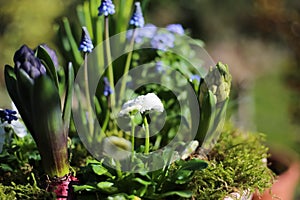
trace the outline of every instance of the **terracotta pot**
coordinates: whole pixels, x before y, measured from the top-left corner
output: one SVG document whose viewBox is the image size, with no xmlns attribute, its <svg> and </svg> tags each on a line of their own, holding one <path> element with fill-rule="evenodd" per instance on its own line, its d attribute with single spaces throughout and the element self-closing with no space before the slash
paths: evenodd
<svg viewBox="0 0 300 200">
<path fill-rule="evenodd" d="M 300 161 L 293 154 L 293 153 L 285 155 L 286 154 L 280 153 L 276 152 L 271 153 L 271 157 L 270 161 L 271 165 L 270 167 L 274 172 L 278 174 L 278 176 L 275 182 L 271 188 L 266 191 L 265 191 L 263 195 L 254 194 L 253 199 L 254 200 L 270 200 L 274 199 L 289 200 L 293 200 L 294 198 L 296 188 L 300 178 Z M 280 151 L 283 152 L 288 152 L 286 151 Z"/>
</svg>

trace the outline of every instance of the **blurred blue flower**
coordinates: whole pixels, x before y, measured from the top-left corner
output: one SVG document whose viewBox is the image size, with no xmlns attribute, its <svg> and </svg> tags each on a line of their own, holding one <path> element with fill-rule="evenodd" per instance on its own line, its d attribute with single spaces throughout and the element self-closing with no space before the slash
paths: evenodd
<svg viewBox="0 0 300 200">
<path fill-rule="evenodd" d="M 2 123 L 6 122 L 10 124 L 12 124 L 10 123 L 14 120 L 16 120 L 19 118 L 15 115 L 17 115 L 17 112 L 13 110 L 5 109 L 4 110 L 0 110 L 0 118 Z"/>
<path fill-rule="evenodd" d="M 167 25 L 166 29 L 171 32 L 177 34 L 182 35 L 184 34 L 184 30 L 181 24 L 170 24 L 168 25 Z"/>
<path fill-rule="evenodd" d="M 159 33 L 152 38 L 151 42 L 150 42 L 152 47 L 156 49 L 161 49 L 159 50 L 165 51 L 169 48 L 173 48 L 174 47 L 174 43 L 175 39 L 174 35 L 169 33 Z"/>
<path fill-rule="evenodd" d="M 140 4 L 140 2 L 135 2 L 135 9 L 133 14 L 131 18 L 129 23 L 130 25 L 134 25 L 136 27 L 144 27 L 144 19 L 142 11 Z"/>
<path fill-rule="evenodd" d="M 82 32 L 81 41 L 79 46 L 79 50 L 85 52 L 83 53 L 90 52 L 88 53 L 92 52 L 92 51 L 94 47 L 93 45 L 87 29 L 86 27 L 82 27 Z"/>
<path fill-rule="evenodd" d="M 157 61 L 159 62 L 156 62 L 155 68 L 157 72 L 162 73 L 166 72 L 165 71 L 165 69 L 163 67 L 163 62 L 161 61 Z"/>
<path fill-rule="evenodd" d="M 115 7 L 111 0 L 102 0 L 100 6 L 98 8 L 98 16 L 105 15 L 103 16 L 113 15 L 115 12 Z"/>
<path fill-rule="evenodd" d="M 107 77 L 104 77 L 103 81 L 104 83 L 104 96 L 106 96 L 106 97 L 110 95 L 111 93 L 112 95 L 112 91 L 113 92 L 111 88 Z"/>
<path fill-rule="evenodd" d="M 155 35 L 157 28 L 155 25 L 151 24 L 147 24 L 143 27 L 138 29 L 135 29 L 136 33 L 135 34 L 135 43 L 142 43 L 144 38 L 151 38 Z M 126 36 L 129 41 L 132 38 L 133 30 L 131 29 L 132 30 L 128 30 Z"/>
<path fill-rule="evenodd" d="M 199 75 L 191 75 L 189 79 L 192 83 L 195 79 L 197 82 L 200 82 L 201 78 Z"/>
<path fill-rule="evenodd" d="M 13 59 L 15 64 L 15 68 L 14 69 L 17 74 L 20 69 L 21 69 L 25 71 L 30 77 L 34 79 L 46 73 L 46 69 L 44 65 L 42 65 L 41 60 L 34 56 L 34 51 L 27 46 L 26 45 L 22 45 L 20 49 L 15 52 L 14 57 Z"/>
</svg>

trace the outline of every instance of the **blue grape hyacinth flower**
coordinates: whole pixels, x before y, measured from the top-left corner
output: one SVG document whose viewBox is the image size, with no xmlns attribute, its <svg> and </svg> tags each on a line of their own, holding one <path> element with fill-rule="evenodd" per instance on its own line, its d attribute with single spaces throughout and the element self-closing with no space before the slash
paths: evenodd
<svg viewBox="0 0 300 200">
<path fill-rule="evenodd" d="M 103 93 L 105 97 L 106 95 L 106 97 L 110 95 L 111 93 L 112 95 L 112 91 L 113 92 L 111 88 L 107 77 L 104 77 L 103 81 L 104 83 L 104 92 Z"/>
<path fill-rule="evenodd" d="M 151 46 L 155 49 L 158 49 L 164 51 L 165 51 L 169 48 L 173 48 L 174 47 L 174 43 L 175 39 L 174 35 L 169 33 L 160 33 L 156 35 L 152 38 L 151 42 Z"/>
<path fill-rule="evenodd" d="M 3 109 L 5 110 L 0 110 L 0 118 L 2 123 L 5 122 L 9 123 L 10 125 L 13 120 L 18 120 L 17 113 L 16 111 L 8 109 Z"/>
<path fill-rule="evenodd" d="M 170 24 L 166 26 L 166 29 L 171 32 L 179 35 L 183 35 L 184 34 L 184 30 L 181 24 Z"/>
<path fill-rule="evenodd" d="M 99 16 L 103 15 L 107 17 L 109 15 L 113 15 L 115 12 L 115 6 L 111 0 L 102 0 L 100 6 L 98 8 L 98 16 Z"/>
<path fill-rule="evenodd" d="M 135 9 L 133 14 L 130 20 L 129 24 L 134 26 L 138 28 L 144 27 L 144 19 L 142 11 L 140 4 L 140 2 L 136 2 L 135 5 Z"/>
<path fill-rule="evenodd" d="M 92 52 L 92 51 L 94 47 L 92 42 L 90 36 L 86 27 L 82 27 L 82 32 L 81 41 L 79 46 L 79 50 L 84 52 L 85 53 L 89 52 L 88 53 Z"/>
</svg>

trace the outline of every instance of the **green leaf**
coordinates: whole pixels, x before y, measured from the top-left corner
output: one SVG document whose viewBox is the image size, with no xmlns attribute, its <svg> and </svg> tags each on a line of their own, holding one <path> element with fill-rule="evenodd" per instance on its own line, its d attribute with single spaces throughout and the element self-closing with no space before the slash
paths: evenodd
<svg viewBox="0 0 300 200">
<path fill-rule="evenodd" d="M 214 112 L 216 103 L 212 92 L 208 90 L 203 99 L 203 104 L 200 111 L 200 115 L 199 126 L 197 134 L 195 138 L 197 140 L 198 140 L 200 144 L 202 144 L 205 137 L 209 132 L 212 127 L 214 120 Z"/>
<path fill-rule="evenodd" d="M 114 187 L 113 188 L 114 183 L 105 181 L 101 182 L 100 181 L 97 185 L 98 188 L 107 193 L 114 193 L 118 191 L 118 188 Z"/>
<path fill-rule="evenodd" d="M 196 170 L 200 170 L 205 169 L 208 165 L 205 161 L 198 159 L 192 159 L 187 161 L 186 162 L 185 160 L 181 166 L 181 170 L 191 170 L 195 171 Z"/>
<path fill-rule="evenodd" d="M 63 118 L 64 124 L 67 129 L 69 128 L 71 116 L 72 104 L 73 91 L 74 76 L 74 72 L 73 67 L 71 61 L 68 66 L 67 73 L 67 82 L 66 95 L 63 110 Z"/>
<path fill-rule="evenodd" d="M 52 60 L 46 49 L 43 46 L 39 45 L 36 51 L 37 56 L 42 62 L 46 68 L 47 73 L 51 78 L 54 82 L 56 87 L 58 88 L 59 86 L 58 79 L 56 71 L 56 69 Z"/>
<path fill-rule="evenodd" d="M 76 42 L 72 33 L 70 24 L 67 18 L 63 18 L 63 23 L 64 27 L 69 43 L 70 44 L 72 53 L 76 63 L 76 65 L 74 66 L 79 67 L 75 69 L 75 72 L 77 72 L 79 68 L 83 61 L 80 51 L 78 50 L 78 46 Z"/>
<path fill-rule="evenodd" d="M 18 92 L 16 77 L 14 70 L 11 66 L 7 65 L 5 65 L 4 73 L 5 77 L 5 81 L 7 90 L 12 100 L 16 106 L 22 118 L 28 129 L 32 134 L 33 128 L 30 122 L 30 115 L 28 114 L 27 107 L 25 106 L 23 106 L 25 102 L 21 100 L 21 98 Z M 30 101 L 30 99 L 27 100 Z"/>
<path fill-rule="evenodd" d="M 172 178 L 172 182 L 175 182 L 177 184 L 184 184 L 190 181 L 191 177 L 192 177 L 193 171 L 191 170 L 185 170 L 181 169 L 175 173 Z"/>
<path fill-rule="evenodd" d="M 151 185 L 151 181 L 146 181 L 140 178 L 136 178 L 132 179 L 132 180 L 137 182 L 141 184 L 146 186 Z"/>
<path fill-rule="evenodd" d="M 32 121 L 34 122 L 33 126 L 36 138 L 36 142 L 39 149 L 44 167 L 46 173 L 52 177 L 55 176 L 61 177 L 65 175 L 69 172 L 68 158 L 67 143 L 67 139 L 63 123 L 60 99 L 59 95 L 58 90 L 52 80 L 47 76 L 39 76 L 35 81 L 32 98 Z"/>
<path fill-rule="evenodd" d="M 89 185 L 73 185 L 74 191 L 75 192 L 82 191 L 86 190 L 84 191 L 91 191 L 97 189 L 93 186 Z"/>
<path fill-rule="evenodd" d="M 184 191 L 172 191 L 164 193 L 159 195 L 159 198 L 171 196 L 175 195 L 178 196 L 185 198 L 190 198 L 192 196 L 192 192 L 187 190 L 182 190 Z"/>
<path fill-rule="evenodd" d="M 100 165 L 92 165 L 92 168 L 95 174 L 96 173 L 98 175 L 103 175 L 109 171 L 104 167 Z"/>
</svg>

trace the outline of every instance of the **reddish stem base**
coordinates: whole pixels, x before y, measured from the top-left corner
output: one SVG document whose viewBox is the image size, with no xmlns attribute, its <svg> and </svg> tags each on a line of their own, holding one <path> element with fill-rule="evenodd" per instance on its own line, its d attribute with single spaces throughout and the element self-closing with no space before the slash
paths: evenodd
<svg viewBox="0 0 300 200">
<path fill-rule="evenodd" d="M 52 192 L 54 192 L 56 195 L 56 199 L 59 200 L 70 200 L 74 199 L 73 185 L 77 185 L 79 182 L 79 180 L 71 174 L 67 175 L 64 175 L 66 176 L 58 178 L 57 177 L 50 180 L 50 182 L 47 188 L 47 191 Z"/>
</svg>

